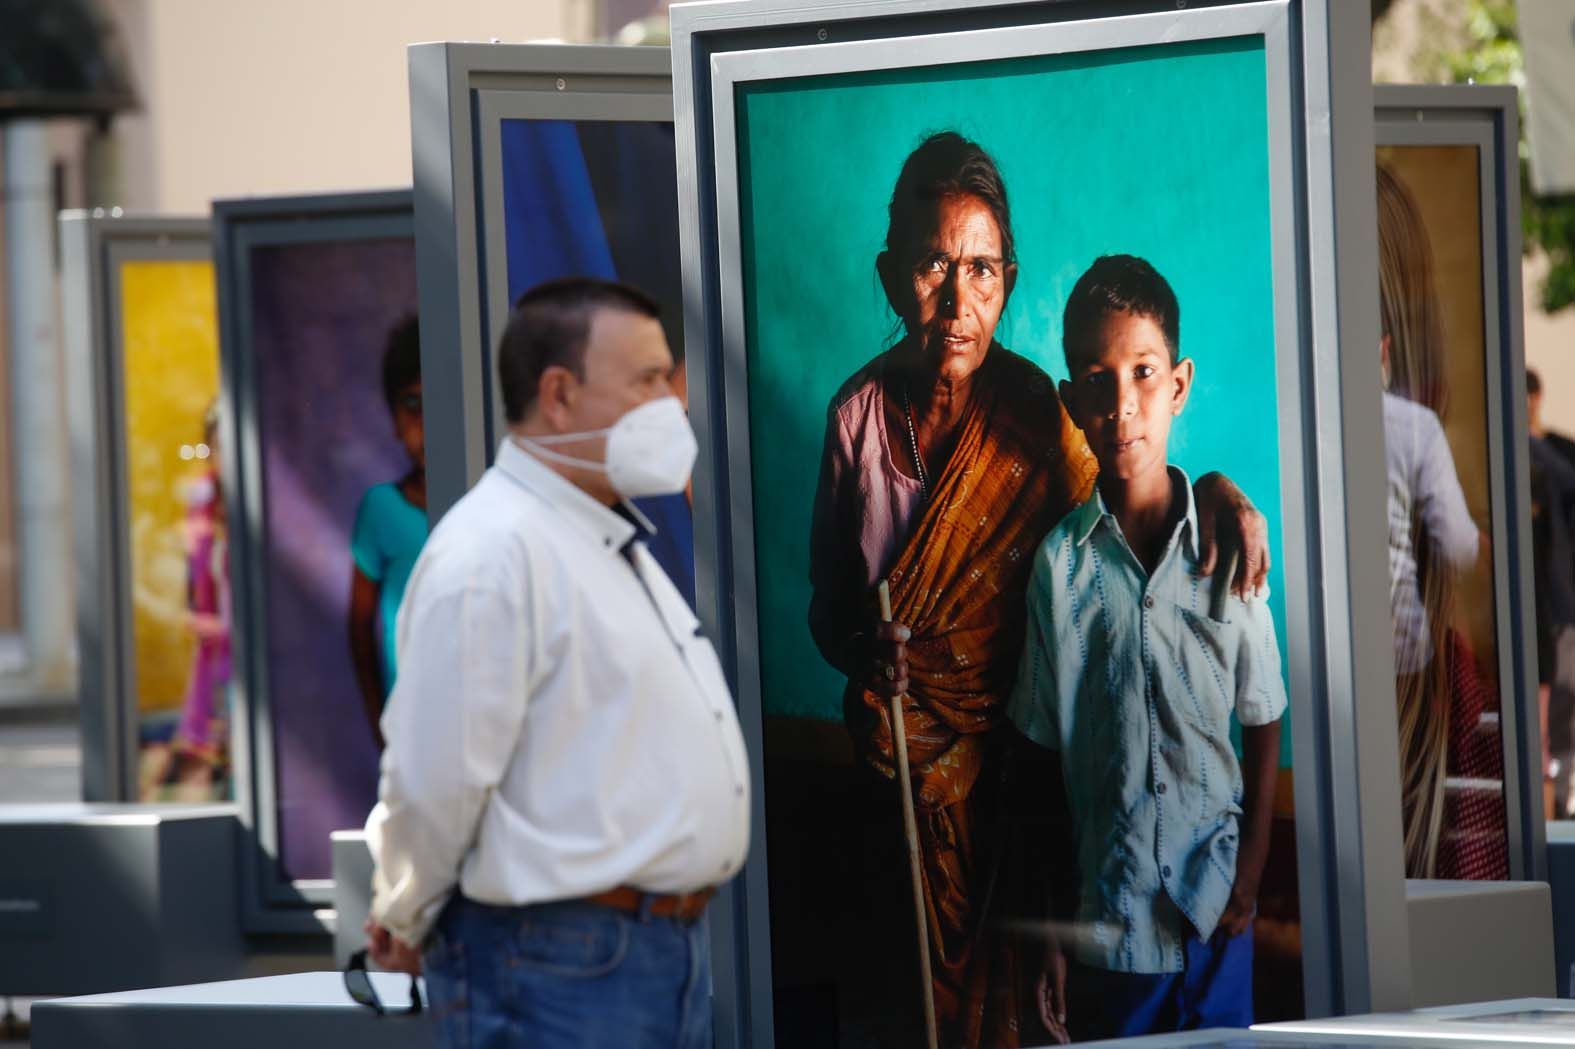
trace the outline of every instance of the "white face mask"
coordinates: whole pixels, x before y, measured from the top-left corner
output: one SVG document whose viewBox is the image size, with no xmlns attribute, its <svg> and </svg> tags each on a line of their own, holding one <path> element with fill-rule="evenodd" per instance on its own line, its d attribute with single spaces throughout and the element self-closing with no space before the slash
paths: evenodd
<svg viewBox="0 0 1575 1049">
<path fill-rule="evenodd" d="M 686 489 L 697 453 L 697 442 L 682 405 L 676 396 L 666 396 L 644 404 L 624 414 L 613 426 L 602 430 L 534 437 L 516 436 L 516 441 L 545 459 L 565 465 L 604 472 L 615 492 L 626 499 L 675 494 Z M 606 436 L 605 462 L 570 457 L 554 451 L 548 446 Z"/>
</svg>

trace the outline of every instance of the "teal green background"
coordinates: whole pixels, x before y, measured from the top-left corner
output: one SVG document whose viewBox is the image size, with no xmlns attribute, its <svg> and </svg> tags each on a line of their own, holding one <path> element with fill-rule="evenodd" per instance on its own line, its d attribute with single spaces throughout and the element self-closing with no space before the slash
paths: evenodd
<svg viewBox="0 0 1575 1049">
<path fill-rule="evenodd" d="M 1181 351 L 1198 365 L 1195 390 L 1172 435 L 1169 458 L 1194 476 L 1218 468 L 1238 483 L 1268 518 L 1271 550 L 1281 551 L 1265 63 L 1261 36 L 1054 56 L 767 82 L 739 88 L 737 110 L 762 682 L 767 714 L 840 720 L 844 678 L 823 661 L 808 634 L 808 538 L 828 400 L 851 374 L 894 341 L 897 323 L 879 287 L 873 263 L 884 243 L 889 197 L 904 158 L 931 132 L 952 128 L 995 156 L 1007 184 L 1020 268 L 1018 281 L 996 337 L 1062 380 L 1061 318 L 1067 292 L 1097 255 L 1124 252 L 1144 256 L 1170 281 L 1181 303 Z M 1283 579 L 1277 565 L 1271 575 L 1271 605 L 1284 652 Z"/>
</svg>

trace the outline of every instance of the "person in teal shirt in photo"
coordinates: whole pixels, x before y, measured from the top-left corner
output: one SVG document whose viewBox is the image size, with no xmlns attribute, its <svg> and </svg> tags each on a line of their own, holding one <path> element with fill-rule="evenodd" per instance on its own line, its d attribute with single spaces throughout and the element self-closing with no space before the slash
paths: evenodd
<svg viewBox="0 0 1575 1049">
<path fill-rule="evenodd" d="M 365 713 L 379 749 L 384 745 L 378 721 L 396 678 L 395 625 L 408 578 L 428 534 L 420 351 L 417 319 L 410 317 L 396 326 L 390 334 L 382 365 L 383 390 L 392 416 L 394 433 L 410 459 L 411 469 L 402 479 L 372 486 L 361 499 L 351 537 L 352 575 L 349 627 L 350 648 Z"/>
</svg>

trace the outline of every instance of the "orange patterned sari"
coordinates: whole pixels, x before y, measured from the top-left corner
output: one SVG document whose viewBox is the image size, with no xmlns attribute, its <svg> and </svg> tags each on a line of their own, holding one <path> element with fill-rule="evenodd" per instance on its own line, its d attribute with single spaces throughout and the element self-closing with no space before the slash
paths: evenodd
<svg viewBox="0 0 1575 1049">
<path fill-rule="evenodd" d="M 961 426 L 961 436 L 909 541 L 888 576 L 895 619 L 913 630 L 908 649 L 911 688 L 903 712 L 917 813 L 937 1012 L 943 1046 L 1018 1047 L 1027 978 L 1010 943 L 993 926 L 1004 914 L 997 884 L 1007 822 L 999 804 L 979 804 L 979 797 L 1000 798 L 997 741 L 1024 636 L 1026 589 L 1035 549 L 1054 524 L 1089 496 L 1098 467 L 1043 370 L 997 346 L 976 377 L 973 404 Z M 888 778 L 896 777 L 888 702 L 852 682 L 844 699 L 848 724 L 861 757 Z"/>
</svg>

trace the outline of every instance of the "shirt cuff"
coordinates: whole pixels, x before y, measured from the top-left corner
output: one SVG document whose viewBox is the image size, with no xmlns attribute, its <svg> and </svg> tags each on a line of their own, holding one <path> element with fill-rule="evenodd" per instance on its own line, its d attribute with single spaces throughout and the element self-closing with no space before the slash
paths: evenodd
<svg viewBox="0 0 1575 1049">
<path fill-rule="evenodd" d="M 398 901 L 380 889 L 375 895 L 369 913 L 371 920 L 386 929 L 394 936 L 417 949 L 421 948 L 442 910 L 455 891 L 451 888 L 426 907 L 419 909 L 415 914 L 407 916 L 399 914 Z"/>
</svg>

